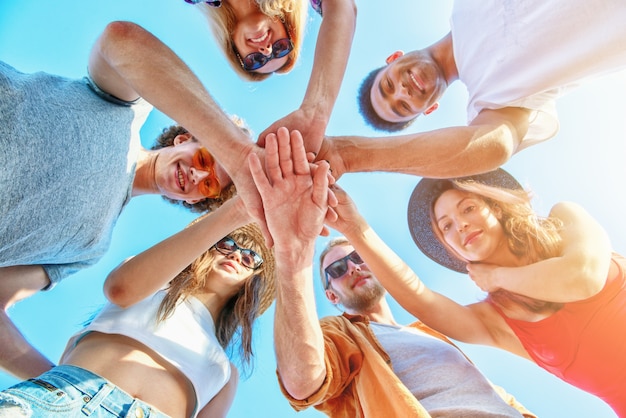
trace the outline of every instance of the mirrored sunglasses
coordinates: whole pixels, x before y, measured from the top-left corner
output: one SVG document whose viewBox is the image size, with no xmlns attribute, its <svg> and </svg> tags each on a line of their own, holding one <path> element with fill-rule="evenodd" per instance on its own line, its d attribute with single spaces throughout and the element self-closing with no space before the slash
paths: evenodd
<svg viewBox="0 0 626 418">
<path fill-rule="evenodd" d="M 217 251 L 224 255 L 228 255 L 234 253 L 235 251 L 239 251 L 241 255 L 241 264 L 245 267 L 252 270 L 258 269 L 264 261 L 262 257 L 253 250 L 239 247 L 233 239 L 229 237 L 225 237 L 213 246 Z"/>
<path fill-rule="evenodd" d="M 265 65 L 273 59 L 281 58 L 289 54 L 293 49 L 293 44 L 290 38 L 282 38 L 272 44 L 272 53 L 269 55 L 265 55 L 260 52 L 253 52 L 242 59 L 237 52 L 237 56 L 238 56 L 243 69 L 249 72 L 257 70 Z"/>
<path fill-rule="evenodd" d="M 348 266 L 347 262 L 350 261 L 357 265 L 363 264 L 364 262 L 360 256 L 355 250 L 344 257 L 340 259 L 335 261 L 329 265 L 324 269 L 325 275 L 325 289 L 327 290 L 330 284 L 330 279 L 338 279 L 345 275 L 348 270 Z"/>
</svg>

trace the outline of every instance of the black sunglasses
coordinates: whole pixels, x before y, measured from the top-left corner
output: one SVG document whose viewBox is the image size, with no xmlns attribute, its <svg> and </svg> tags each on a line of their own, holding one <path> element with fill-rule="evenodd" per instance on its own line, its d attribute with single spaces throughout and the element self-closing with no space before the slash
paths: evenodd
<svg viewBox="0 0 626 418">
<path fill-rule="evenodd" d="M 218 8 L 221 7 L 222 3 L 222 1 L 220 0 L 206 1 L 208 0 L 183 0 L 186 2 L 190 4 L 206 3 L 208 5 L 212 7 Z"/>
<path fill-rule="evenodd" d="M 289 36 L 288 38 L 283 38 L 278 40 L 272 44 L 272 53 L 269 55 L 265 55 L 258 51 L 249 54 L 242 59 L 238 52 L 236 50 L 235 52 L 244 70 L 249 72 L 257 70 L 265 65 L 273 59 L 281 58 L 289 54 L 293 49 L 293 44 Z"/>
<path fill-rule="evenodd" d="M 337 279 L 345 275 L 348 270 L 348 266 L 347 262 L 348 260 L 355 264 L 359 265 L 365 263 L 360 256 L 355 250 L 344 257 L 340 259 L 335 261 L 329 265 L 324 269 L 325 275 L 325 290 L 327 290 L 330 284 L 330 278 Z"/>
<path fill-rule="evenodd" d="M 214 245 L 214 248 L 223 255 L 228 255 L 234 253 L 235 251 L 239 251 L 241 255 L 241 264 L 245 267 L 252 270 L 258 269 L 264 261 L 262 257 L 253 250 L 239 247 L 233 239 L 227 236 L 222 239 Z"/>
</svg>

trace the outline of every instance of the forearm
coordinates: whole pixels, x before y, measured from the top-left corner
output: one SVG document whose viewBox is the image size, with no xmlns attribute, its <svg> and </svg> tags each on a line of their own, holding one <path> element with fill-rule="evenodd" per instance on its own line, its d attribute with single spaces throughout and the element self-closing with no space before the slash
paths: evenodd
<svg viewBox="0 0 626 418">
<path fill-rule="evenodd" d="M 205 145 L 226 168 L 231 173 L 245 164 L 245 158 L 252 146 L 250 139 L 230 121 L 192 71 L 172 50 L 151 34 L 142 28 L 129 22 L 114 22 L 109 24 L 95 46 L 90 63 L 90 72 L 97 72 L 98 68 L 93 63 L 95 57 L 101 59 L 114 73 L 113 78 L 123 80 L 129 90 L 133 91 L 190 131 L 197 139 Z"/>
<path fill-rule="evenodd" d="M 31 345 L 17 329 L 4 310 L 0 310 L 0 341 L 2 341 L 2 347 L 0 350 L 0 367 L 9 373 L 21 379 L 26 379 L 35 377 L 51 369 L 55 364 L 48 359 Z"/>
<path fill-rule="evenodd" d="M 395 172 L 433 178 L 450 178 L 486 172 L 497 168 L 509 159 L 513 152 L 513 148 L 498 140 L 498 132 L 487 132 L 471 127 L 454 127 L 440 129 L 433 131 L 399 136 L 374 138 L 370 137 L 340 136 L 331 138 L 335 149 L 344 164 L 343 172 L 361 172 L 380 171 Z M 334 171 L 333 157 L 329 157 Z"/>
<path fill-rule="evenodd" d="M 131 305 L 154 293 L 166 284 L 220 239 L 249 221 L 249 217 L 240 201 L 235 198 L 226 202 L 217 211 L 123 263 L 109 274 L 104 285 L 105 295 L 114 303 L 123 307 Z"/>
<path fill-rule="evenodd" d="M 312 278 L 312 255 L 313 247 L 309 250 L 302 252 L 294 252 L 294 256 L 288 259 L 277 254 L 277 294 L 274 325 L 274 336 L 277 367 L 286 390 L 296 399 L 304 399 L 316 391 L 323 383 L 326 373 L 324 359 L 324 349 L 323 338 L 315 307 L 314 292 Z M 298 258 L 302 259 L 301 264 L 293 260 Z M 276 248 L 284 248 L 278 244 Z"/>
<path fill-rule="evenodd" d="M 328 122 L 342 83 L 350 52 L 356 24 L 356 6 L 353 1 L 343 0 L 324 0 L 323 5 L 324 15 L 317 38 L 312 71 L 301 107 L 314 109 L 315 117 Z"/>
</svg>

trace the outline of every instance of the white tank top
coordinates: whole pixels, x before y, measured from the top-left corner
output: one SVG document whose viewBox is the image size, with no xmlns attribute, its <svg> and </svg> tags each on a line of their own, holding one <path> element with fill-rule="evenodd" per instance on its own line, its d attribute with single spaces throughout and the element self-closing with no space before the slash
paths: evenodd
<svg viewBox="0 0 626 418">
<path fill-rule="evenodd" d="M 230 361 L 215 336 L 215 326 L 210 312 L 199 300 L 191 296 L 177 306 L 171 316 L 164 321 L 157 323 L 156 319 L 159 306 L 166 293 L 162 290 L 125 309 L 110 303 L 105 306 L 88 326 L 77 333 L 78 339 L 92 331 L 110 334 L 120 334 L 134 339 L 153 350 L 183 373 L 193 385 L 196 395 L 197 406 L 196 413 L 204 407 L 222 388 L 230 378 Z"/>
</svg>

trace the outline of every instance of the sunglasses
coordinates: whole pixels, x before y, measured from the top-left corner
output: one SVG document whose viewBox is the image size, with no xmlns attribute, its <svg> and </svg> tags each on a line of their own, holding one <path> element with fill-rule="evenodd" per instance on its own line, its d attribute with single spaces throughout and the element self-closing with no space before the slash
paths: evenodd
<svg viewBox="0 0 626 418">
<path fill-rule="evenodd" d="M 202 147 L 192 156 L 192 167 L 209 173 L 207 177 L 202 180 L 198 185 L 198 191 L 208 198 L 217 198 L 221 193 L 221 188 L 220 183 L 215 171 L 215 160 L 206 148 Z"/>
<path fill-rule="evenodd" d="M 278 40 L 272 44 L 272 51 L 270 55 L 265 55 L 260 52 L 252 52 L 242 59 L 238 52 L 236 50 L 235 52 L 244 70 L 249 72 L 257 70 L 265 65 L 273 59 L 281 58 L 289 54 L 293 49 L 293 44 L 289 36 L 288 38 L 283 38 Z"/>
<path fill-rule="evenodd" d="M 214 248 L 223 255 L 229 255 L 237 251 L 239 251 L 241 255 L 241 264 L 248 269 L 253 270 L 258 269 L 264 261 L 262 257 L 253 250 L 239 247 L 233 239 L 227 236 L 222 239 L 214 245 Z"/>
<path fill-rule="evenodd" d="M 208 5 L 212 7 L 218 8 L 221 7 L 223 1 L 219 0 L 208 1 L 204 0 L 183 0 L 186 2 L 190 4 L 206 3 Z"/>
<path fill-rule="evenodd" d="M 360 256 L 355 250 L 344 257 L 340 259 L 335 261 L 329 265 L 324 269 L 325 275 L 325 290 L 327 290 L 330 285 L 330 279 L 338 279 L 345 275 L 348 270 L 348 266 L 347 262 L 350 261 L 357 265 L 363 264 L 364 262 Z"/>
</svg>

